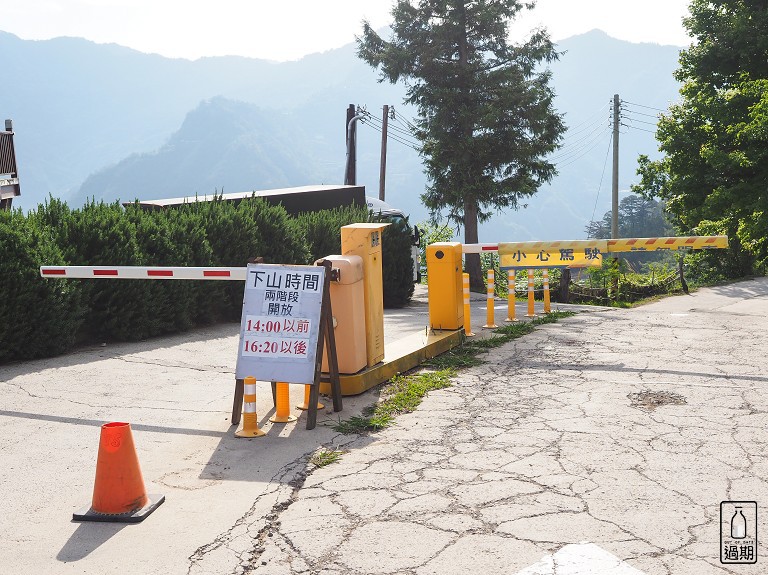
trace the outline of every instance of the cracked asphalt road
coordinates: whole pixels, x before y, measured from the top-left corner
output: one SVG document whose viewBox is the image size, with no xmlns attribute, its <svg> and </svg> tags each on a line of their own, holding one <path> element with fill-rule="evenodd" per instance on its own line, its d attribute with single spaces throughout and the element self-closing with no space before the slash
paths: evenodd
<svg viewBox="0 0 768 575">
<path fill-rule="evenodd" d="M 644 574 L 765 573 L 763 565 L 720 565 L 719 557 L 720 501 L 729 500 L 768 501 L 766 446 L 766 334 L 768 330 L 768 282 L 764 279 L 705 290 L 634 309 L 582 314 L 545 327 L 492 353 L 484 365 L 462 371 L 451 388 L 431 393 L 417 412 L 398 418 L 397 426 L 350 444 L 342 461 L 313 472 L 270 528 L 268 541 L 247 566 L 255 573 L 413 573 L 417 575 L 500 571 L 514 574 L 569 544 L 594 543 Z M 674 401 L 651 407 L 633 407 L 630 395 L 643 392 L 664 393 Z M 574 573 L 596 573 L 587 563 Z M 767 561 L 762 541 L 757 555 Z M 619 573 L 619 563 L 604 573 Z M 544 567 L 536 573 L 561 573 Z"/>
<path fill-rule="evenodd" d="M 768 556 L 760 539 L 757 565 L 720 565 L 720 501 L 753 499 L 758 505 L 758 533 L 766 533 L 761 507 L 768 502 L 766 340 L 768 329 L 768 279 L 761 278 L 671 298 L 638 308 L 585 313 L 547 325 L 490 353 L 484 365 L 461 371 L 452 387 L 431 393 L 416 412 L 398 417 L 395 426 L 370 436 L 339 436 L 329 426 L 337 415 L 325 413 L 326 423 L 307 433 L 303 423 L 273 426 L 266 439 L 232 440 L 227 420 L 232 390 L 232 337 L 219 328 L 142 345 L 89 350 L 63 358 L 0 368 L 2 481 L 8 504 L 0 528 L 0 559 L 6 572 L 216 574 L 441 574 L 502 571 L 514 575 L 763 573 Z M 131 421 L 148 491 L 166 494 L 167 502 L 138 526 L 69 523 L 71 512 L 89 501 L 100 421 Z M 318 445 L 346 451 L 338 462 L 313 471 L 306 462 Z M 349 417 L 373 399 L 368 395 L 345 399 L 343 417 Z M 271 408 L 260 388 L 259 417 Z M 300 403 L 301 387 L 292 386 L 292 403 Z M 637 402 L 638 393 L 658 400 Z"/>
</svg>

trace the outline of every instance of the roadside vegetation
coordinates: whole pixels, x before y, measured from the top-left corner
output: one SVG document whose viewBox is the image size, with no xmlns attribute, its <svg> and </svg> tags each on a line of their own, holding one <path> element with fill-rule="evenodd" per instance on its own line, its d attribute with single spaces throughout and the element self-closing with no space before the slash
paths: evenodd
<svg viewBox="0 0 768 575">
<path fill-rule="evenodd" d="M 341 450 L 331 450 L 324 448 L 320 448 L 310 457 L 309 463 L 317 468 L 325 467 L 339 460 L 343 453 Z"/>
<path fill-rule="evenodd" d="M 452 386 L 451 381 L 459 369 L 469 367 L 483 363 L 482 355 L 495 348 L 534 331 L 536 326 L 555 322 L 562 318 L 572 316 L 573 312 L 556 311 L 528 322 L 512 323 L 496 329 L 491 337 L 482 339 L 465 338 L 461 345 L 429 360 L 421 365 L 417 373 L 397 376 L 381 388 L 379 400 L 365 409 L 361 415 L 340 421 L 332 427 L 337 432 L 347 434 L 361 434 L 379 431 L 391 425 L 398 414 L 412 412 L 420 405 L 424 397 L 431 391 Z"/>
<path fill-rule="evenodd" d="M 242 312 L 243 282 L 46 279 L 40 277 L 39 266 L 151 266 L 244 267 L 250 258 L 262 257 L 266 263 L 309 265 L 321 257 L 341 253 L 340 227 L 355 222 L 367 222 L 372 217 L 365 208 L 342 208 L 289 216 L 282 206 L 273 206 L 256 197 L 236 204 L 222 201 L 201 202 L 161 211 L 145 211 L 138 206 L 89 202 L 77 210 L 54 198 L 25 214 L 20 209 L 0 212 L 0 363 L 52 356 L 70 351 L 77 346 L 116 341 L 137 341 L 224 321 L 238 321 Z M 382 264 L 386 271 L 383 286 L 385 305 L 396 307 L 408 303 L 413 292 L 409 231 L 403 223 L 386 227 L 382 244 Z"/>
</svg>

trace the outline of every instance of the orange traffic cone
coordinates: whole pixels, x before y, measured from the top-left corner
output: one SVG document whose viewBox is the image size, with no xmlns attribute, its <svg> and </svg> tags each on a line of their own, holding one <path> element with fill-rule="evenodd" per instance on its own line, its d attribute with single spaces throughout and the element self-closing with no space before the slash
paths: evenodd
<svg viewBox="0 0 768 575">
<path fill-rule="evenodd" d="M 305 387 L 304 400 L 303 404 L 295 406 L 298 410 L 309 410 L 310 401 L 311 385 L 307 384 L 303 387 Z M 317 407 L 318 410 L 322 409 L 326 406 L 318 400 Z"/>
<path fill-rule="evenodd" d="M 163 495 L 147 495 L 145 489 L 131 433 L 130 424 L 118 422 L 102 424 L 92 505 L 73 514 L 73 521 L 119 522 L 137 523 L 142 521 L 166 500 Z"/>
</svg>

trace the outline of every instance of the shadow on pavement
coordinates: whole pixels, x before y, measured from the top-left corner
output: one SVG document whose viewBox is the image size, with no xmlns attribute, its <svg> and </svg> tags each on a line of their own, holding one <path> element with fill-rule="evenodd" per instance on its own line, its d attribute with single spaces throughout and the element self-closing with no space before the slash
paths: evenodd
<svg viewBox="0 0 768 575">
<path fill-rule="evenodd" d="M 57 560 L 65 563 L 78 561 L 86 557 L 92 552 L 105 543 L 124 528 L 128 526 L 126 523 L 102 523 L 80 523 L 78 527 L 71 536 L 56 556 Z"/>
<path fill-rule="evenodd" d="M 100 427 L 109 421 L 66 417 L 53 415 L 3 410 L 0 410 L 0 417 L 14 417 L 78 425 Z M 144 431 L 185 435 L 193 435 L 215 437 L 219 437 L 228 432 L 184 428 L 170 427 L 140 424 L 131 423 L 131 429 L 137 431 Z"/>
</svg>

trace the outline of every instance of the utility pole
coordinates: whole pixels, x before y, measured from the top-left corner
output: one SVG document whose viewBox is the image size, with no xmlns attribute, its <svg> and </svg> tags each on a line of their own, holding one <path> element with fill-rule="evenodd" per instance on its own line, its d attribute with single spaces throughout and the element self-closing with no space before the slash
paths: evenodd
<svg viewBox="0 0 768 575">
<path fill-rule="evenodd" d="M 619 236 L 619 226 L 618 219 L 619 201 L 618 197 L 619 177 L 619 136 L 620 114 L 620 99 L 618 94 L 613 95 L 613 134 L 612 138 L 613 144 L 613 160 L 612 183 L 612 209 L 611 232 L 611 238 L 616 240 Z"/>
<path fill-rule="evenodd" d="M 344 181 L 344 185 L 356 185 L 356 121 L 364 116 L 361 114 L 357 114 L 355 105 L 351 103 L 348 107 L 346 117 L 346 161 Z"/>
<path fill-rule="evenodd" d="M 385 201 L 385 184 L 386 166 L 387 148 L 388 128 L 389 106 L 384 104 L 383 108 L 382 131 L 381 153 L 380 172 L 379 197 L 381 201 Z"/>
<path fill-rule="evenodd" d="M 614 94 L 613 99 L 613 159 L 612 182 L 612 208 L 611 231 L 611 238 L 616 240 L 619 236 L 619 231 L 618 212 L 619 208 L 618 189 L 619 185 L 618 181 L 619 177 L 619 136 L 620 114 L 620 99 L 618 94 Z M 614 271 L 612 282 L 612 288 L 615 298 L 618 298 L 619 261 L 617 256 L 615 256 L 612 263 Z"/>
</svg>

